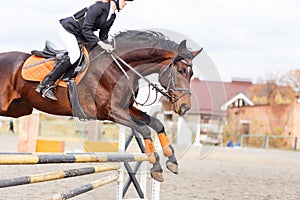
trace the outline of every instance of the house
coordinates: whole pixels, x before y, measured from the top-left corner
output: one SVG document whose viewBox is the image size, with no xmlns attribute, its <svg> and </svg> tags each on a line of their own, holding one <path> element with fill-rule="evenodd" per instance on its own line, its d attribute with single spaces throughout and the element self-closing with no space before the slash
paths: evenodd
<svg viewBox="0 0 300 200">
<path fill-rule="evenodd" d="M 227 116 L 226 126 L 223 130 L 223 136 L 228 137 L 224 140 L 229 139 L 236 140 L 243 134 L 252 134 L 252 136 L 257 135 L 258 138 L 252 137 L 252 145 L 261 147 L 264 143 L 265 136 L 269 136 L 273 141 L 272 146 L 276 148 L 286 148 L 297 147 L 295 136 L 296 137 L 300 138 L 300 124 L 298 123 L 300 119 L 300 105 L 293 89 L 288 86 L 280 86 L 272 84 L 256 84 L 251 87 L 251 101 L 255 104 L 251 105 L 246 105 L 239 107 L 228 107 L 226 112 Z"/>
<path fill-rule="evenodd" d="M 275 84 L 252 84 L 252 82 L 246 79 L 239 79 L 235 78 L 230 82 L 204 81 L 194 78 L 191 82 L 191 96 L 192 106 L 190 110 L 184 118 L 189 128 L 192 130 L 194 138 L 199 132 L 201 136 L 200 138 L 201 142 L 220 143 L 221 139 L 225 144 L 230 140 L 234 139 L 236 143 L 239 136 L 243 134 L 278 135 L 286 137 L 289 142 L 282 141 L 289 146 L 292 141 L 289 137 L 298 137 L 300 142 L 300 123 L 296 123 L 300 121 L 300 95 L 296 95 L 293 89 L 288 86 L 279 86 Z M 177 117 L 171 110 L 171 106 L 165 101 L 163 101 L 163 111 L 167 125 L 171 129 L 171 133 L 176 133 Z M 172 135 L 173 139 L 177 135 Z"/>
<path fill-rule="evenodd" d="M 202 81 L 196 78 L 191 81 L 192 101 L 192 107 L 189 113 L 199 113 L 203 114 L 207 113 L 209 115 L 224 115 L 226 114 L 224 109 L 222 109 L 222 106 L 229 101 L 239 94 L 245 94 L 240 100 L 245 103 L 249 100 L 243 98 L 250 95 L 250 87 L 252 86 L 252 82 L 247 79 L 239 79 L 235 78 L 230 82 L 205 81 Z"/>
<path fill-rule="evenodd" d="M 203 81 L 198 78 L 194 78 L 191 82 L 191 96 L 192 106 L 190 110 L 184 118 L 190 128 L 194 134 L 198 134 L 200 128 L 200 133 L 202 142 L 207 142 L 220 143 L 221 139 L 220 135 L 221 135 L 223 127 L 226 121 L 226 111 L 227 107 L 239 107 L 247 105 L 253 105 L 253 102 L 249 99 L 250 91 L 250 87 L 252 86 L 252 82 L 248 80 L 242 79 L 234 79 L 230 82 Z M 172 114 L 171 107 L 167 101 L 163 101 L 163 112 L 165 116 L 165 120 L 168 124 L 172 121 L 177 121 L 177 116 Z M 175 125 L 169 126 L 173 130 Z"/>
</svg>

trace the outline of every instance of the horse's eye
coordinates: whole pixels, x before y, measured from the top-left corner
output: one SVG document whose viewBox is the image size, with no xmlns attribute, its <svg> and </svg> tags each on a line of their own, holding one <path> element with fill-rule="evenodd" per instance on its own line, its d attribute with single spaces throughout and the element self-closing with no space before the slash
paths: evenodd
<svg viewBox="0 0 300 200">
<path fill-rule="evenodd" d="M 184 72 L 184 70 L 182 68 L 177 70 L 179 72 L 177 73 L 183 74 Z"/>
</svg>

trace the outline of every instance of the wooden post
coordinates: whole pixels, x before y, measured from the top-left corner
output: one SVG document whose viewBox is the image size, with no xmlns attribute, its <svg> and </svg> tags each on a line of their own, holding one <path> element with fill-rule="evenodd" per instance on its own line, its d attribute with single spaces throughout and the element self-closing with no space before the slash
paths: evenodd
<svg viewBox="0 0 300 200">
<path fill-rule="evenodd" d="M 201 129 L 201 125 L 200 120 L 197 124 L 196 135 L 195 134 L 195 139 L 193 144 L 196 145 L 201 145 L 200 140 Z"/>
<path fill-rule="evenodd" d="M 244 134 L 241 134 L 240 137 L 239 142 L 241 147 L 243 147 L 243 142 Z"/>
<path fill-rule="evenodd" d="M 295 150 L 296 151 L 298 147 L 298 137 L 295 137 L 294 140 L 294 146 L 293 150 Z"/>
<path fill-rule="evenodd" d="M 269 137 L 267 134 L 264 138 L 263 147 L 267 149 L 269 144 Z"/>
<path fill-rule="evenodd" d="M 36 152 L 36 144 L 37 138 L 39 131 L 39 113 L 36 112 L 28 116 L 24 116 L 20 118 L 19 122 L 18 141 L 18 152 Z"/>
</svg>

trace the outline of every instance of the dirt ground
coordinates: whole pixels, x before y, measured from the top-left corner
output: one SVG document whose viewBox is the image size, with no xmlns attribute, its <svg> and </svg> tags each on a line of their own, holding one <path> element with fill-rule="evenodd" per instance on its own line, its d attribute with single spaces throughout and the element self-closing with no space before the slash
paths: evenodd
<svg viewBox="0 0 300 200">
<path fill-rule="evenodd" d="M 160 200 L 167 200 L 195 199 L 199 200 L 205 199 L 214 200 L 253 200 L 275 200 L 273 199 L 293 200 L 300 199 L 300 152 L 258 149 L 215 147 L 206 147 L 194 146 L 189 148 L 184 147 L 176 147 L 180 170 L 179 174 L 175 175 L 164 169 L 164 176 L 165 180 L 161 185 Z M 105 175 L 117 172 L 107 172 L 103 173 L 53 181 L 0 189 L 0 200 L 23 200 L 44 199 L 58 193 L 64 192 L 93 181 Z M 15 165 L 11 166 L 5 165 L 0 165 L 0 175 L 1 179 L 35 174 L 94 165 L 87 163 L 85 164 L 66 164 L 44 165 Z M 117 183 L 110 184 L 73 198 L 75 200 L 88 200 L 115 199 Z M 0 152 L 16 151 L 17 147 L 17 136 L 5 135 L 0 135 Z M 80 148 L 81 145 L 77 143 L 66 143 L 66 150 L 73 151 Z M 138 197 L 132 185 L 125 198 L 136 198 Z M 151 199 L 151 195 L 147 194 L 148 199 Z M 150 176 L 147 182 L 151 182 Z"/>
</svg>

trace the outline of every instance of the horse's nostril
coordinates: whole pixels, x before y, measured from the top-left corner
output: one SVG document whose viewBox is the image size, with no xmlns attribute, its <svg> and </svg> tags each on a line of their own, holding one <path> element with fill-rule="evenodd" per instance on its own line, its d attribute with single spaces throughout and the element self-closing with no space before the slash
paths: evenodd
<svg viewBox="0 0 300 200">
<path fill-rule="evenodd" d="M 183 103 L 180 107 L 180 111 L 181 115 L 183 115 L 189 110 L 189 106 L 185 103 Z"/>
</svg>

